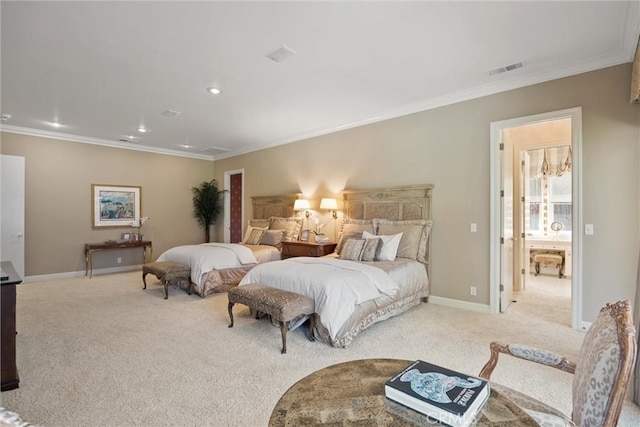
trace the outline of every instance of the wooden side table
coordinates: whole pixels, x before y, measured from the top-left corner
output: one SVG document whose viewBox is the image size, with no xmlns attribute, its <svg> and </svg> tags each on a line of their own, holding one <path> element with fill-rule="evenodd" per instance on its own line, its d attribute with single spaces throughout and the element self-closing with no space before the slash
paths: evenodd
<svg viewBox="0 0 640 427">
<path fill-rule="evenodd" d="M 337 364 L 321 369 L 302 379 L 289 388 L 277 403 L 270 416 L 269 427 L 280 427 L 298 425 L 320 425 L 324 424 L 337 425 L 370 425 L 417 426 L 431 426 L 440 424 L 424 415 L 386 398 L 383 384 L 389 379 L 409 365 L 413 361 L 394 359 L 364 359 Z M 480 417 L 474 426 L 538 426 L 535 420 L 509 399 L 492 388 L 490 396 L 480 413 Z"/>
<path fill-rule="evenodd" d="M 90 279 L 92 277 L 93 263 L 93 255 L 96 251 L 120 249 L 136 248 L 140 247 L 143 248 L 143 259 L 142 264 L 147 263 L 147 247 L 150 249 L 149 258 L 152 258 L 152 241 L 131 241 L 119 242 L 115 241 L 113 242 L 89 243 L 85 243 L 85 262 L 86 268 L 85 275 L 89 275 Z"/>
<path fill-rule="evenodd" d="M 282 241 L 282 251 L 281 258 L 284 259 L 301 256 L 308 257 L 319 257 L 330 254 L 334 251 L 337 245 L 336 243 L 316 243 L 296 241 Z"/>
<path fill-rule="evenodd" d="M 19 387 L 19 378 L 16 359 L 16 285 L 22 283 L 22 279 L 18 275 L 10 261 L 1 261 L 1 270 L 9 277 L 1 281 L 1 301 L 0 314 L 1 318 L 0 335 L 1 350 L 0 359 L 0 391 L 5 391 L 14 389 Z"/>
</svg>

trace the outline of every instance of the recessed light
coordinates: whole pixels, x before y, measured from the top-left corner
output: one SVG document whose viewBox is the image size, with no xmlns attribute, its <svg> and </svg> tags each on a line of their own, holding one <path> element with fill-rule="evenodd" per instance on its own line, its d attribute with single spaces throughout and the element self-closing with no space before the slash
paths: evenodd
<svg viewBox="0 0 640 427">
<path fill-rule="evenodd" d="M 192 146 L 193 145 L 185 144 L 180 144 L 179 146 L 183 148 L 191 148 Z"/>
<path fill-rule="evenodd" d="M 54 122 L 49 122 L 50 125 L 56 128 L 62 127 L 63 125 L 56 121 L 52 121 Z"/>
<path fill-rule="evenodd" d="M 219 89 L 215 87 L 211 87 L 207 88 L 207 90 L 208 92 L 214 95 L 218 95 L 222 93 L 223 92 Z"/>
<path fill-rule="evenodd" d="M 146 133 L 147 131 L 147 130 L 144 126 L 140 126 L 137 130 L 138 130 L 138 132 L 142 133 Z"/>
</svg>

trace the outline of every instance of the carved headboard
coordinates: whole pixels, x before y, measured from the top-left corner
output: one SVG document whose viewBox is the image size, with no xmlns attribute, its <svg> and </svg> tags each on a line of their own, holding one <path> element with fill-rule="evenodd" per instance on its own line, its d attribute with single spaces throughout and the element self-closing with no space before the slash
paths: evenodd
<svg viewBox="0 0 640 427">
<path fill-rule="evenodd" d="M 252 197 L 253 203 L 253 219 L 267 219 L 271 217 L 276 217 L 289 218 L 293 216 L 294 212 L 293 208 L 295 200 L 299 196 L 296 194 L 291 194 L 287 195 L 263 196 L 256 196 Z"/>
<path fill-rule="evenodd" d="M 345 218 L 353 219 L 366 219 L 381 218 L 393 220 L 431 219 L 431 194 L 434 186 L 429 184 L 411 186 L 393 187 L 359 190 L 345 190 L 343 194 Z"/>
</svg>

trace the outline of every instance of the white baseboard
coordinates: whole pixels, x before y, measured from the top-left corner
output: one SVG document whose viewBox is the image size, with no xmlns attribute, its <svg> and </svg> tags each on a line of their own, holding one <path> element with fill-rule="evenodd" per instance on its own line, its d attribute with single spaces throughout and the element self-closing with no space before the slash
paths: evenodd
<svg viewBox="0 0 640 427">
<path fill-rule="evenodd" d="M 488 305 L 457 300 L 448 298 L 434 296 L 430 295 L 428 301 L 428 302 L 433 304 L 462 309 L 472 311 L 490 314 L 490 306 Z"/>
<path fill-rule="evenodd" d="M 42 275 L 28 276 L 24 277 L 23 283 L 29 283 L 41 281 L 45 281 L 86 276 L 84 271 L 71 271 L 73 272 L 68 272 Z M 108 274 L 131 271 L 139 270 L 143 269 L 141 264 L 139 265 L 131 265 L 118 267 L 95 269 L 93 271 L 93 275 Z"/>
</svg>

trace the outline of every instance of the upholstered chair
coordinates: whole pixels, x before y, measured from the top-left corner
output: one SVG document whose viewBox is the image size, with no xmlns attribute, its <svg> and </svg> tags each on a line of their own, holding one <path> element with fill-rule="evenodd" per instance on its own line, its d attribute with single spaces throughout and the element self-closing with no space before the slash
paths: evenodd
<svg viewBox="0 0 640 427">
<path fill-rule="evenodd" d="M 496 342 L 490 343 L 491 357 L 482 369 L 479 375 L 488 380 L 497 364 L 499 354 L 502 353 L 562 370 L 573 374 L 572 397 L 572 416 L 568 417 L 557 410 L 520 392 L 495 384 L 491 385 L 520 406 L 542 426 L 616 426 L 630 380 L 636 356 L 635 329 L 632 318 L 630 300 L 625 300 L 608 304 L 602 308 L 597 318 L 586 333 L 581 348 L 578 362 L 574 363 L 561 356 L 545 350 L 518 344 L 507 345 Z"/>
</svg>

